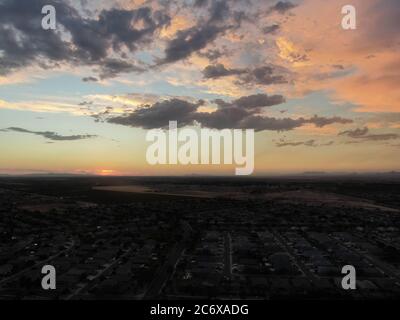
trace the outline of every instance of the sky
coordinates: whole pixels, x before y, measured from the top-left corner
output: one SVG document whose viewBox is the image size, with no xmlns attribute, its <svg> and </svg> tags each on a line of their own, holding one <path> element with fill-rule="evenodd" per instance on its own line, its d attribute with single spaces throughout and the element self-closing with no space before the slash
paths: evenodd
<svg viewBox="0 0 400 320">
<path fill-rule="evenodd" d="M 255 175 L 312 171 L 341 172 L 381 172 L 399 170 L 400 142 L 400 2 L 396 0 L 302 0 L 279 1 L 273 0 L 62 0 L 0 0 L 0 174 L 59 173 L 111 175 L 147 175 L 234 174 L 231 165 L 166 165 L 150 166 L 146 161 L 146 151 L 149 144 L 145 138 L 148 130 L 167 127 L 170 120 L 177 120 L 180 127 L 201 127 L 215 129 L 252 129 L 256 130 L 255 149 Z M 356 8 L 357 28 L 349 31 L 342 28 L 342 6 L 351 4 Z M 41 7 L 52 4 L 56 10 L 56 30 L 43 30 Z"/>
</svg>

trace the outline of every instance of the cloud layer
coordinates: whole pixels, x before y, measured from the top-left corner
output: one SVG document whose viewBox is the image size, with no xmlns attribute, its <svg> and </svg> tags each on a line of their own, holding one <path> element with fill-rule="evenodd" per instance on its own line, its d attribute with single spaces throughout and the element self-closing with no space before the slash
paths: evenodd
<svg viewBox="0 0 400 320">
<path fill-rule="evenodd" d="M 383 141 L 392 140 L 400 138 L 400 135 L 396 133 L 371 134 L 369 134 L 369 130 L 367 127 L 362 128 L 362 129 L 358 128 L 353 130 L 349 130 L 343 131 L 338 134 L 340 136 L 346 136 L 355 139 L 359 139 L 363 141 Z"/>
<path fill-rule="evenodd" d="M 35 63 L 45 68 L 53 67 L 61 63 L 90 66 L 98 68 L 101 78 L 113 77 L 117 74 L 123 72 L 136 72 L 144 70 L 132 59 L 125 59 L 127 53 L 131 53 L 151 42 L 155 32 L 170 22 L 169 16 L 159 11 L 155 11 L 148 7 L 142 7 L 130 10 L 116 9 L 102 10 L 95 18 L 87 17 L 66 1 L 55 0 L 51 3 L 57 10 L 57 31 L 42 29 L 41 22 L 41 8 L 49 3 L 45 0 L 5 0 L 0 2 L 0 46 L 2 54 L 0 58 L 0 75 L 5 75 Z"/>
<path fill-rule="evenodd" d="M 180 126 L 192 125 L 196 122 L 207 128 L 220 129 L 253 129 L 257 131 L 271 130 L 276 131 L 285 131 L 294 129 L 302 126 L 306 124 L 313 124 L 317 127 L 323 127 L 332 124 L 338 123 L 343 124 L 352 123 L 352 120 L 339 117 L 326 117 L 314 116 L 310 118 L 305 118 L 301 117 L 296 119 L 288 118 L 281 118 L 269 117 L 262 114 L 265 108 L 281 104 L 285 101 L 284 97 L 279 95 L 269 96 L 265 94 L 256 94 L 258 95 L 245 96 L 229 102 L 219 99 L 213 102 L 218 106 L 217 110 L 210 112 L 199 112 L 198 108 L 206 103 L 202 100 L 194 103 L 179 99 L 174 99 L 158 102 L 152 105 L 147 105 L 123 116 L 111 117 L 107 122 L 135 127 L 140 127 L 146 129 L 163 128 L 168 127 L 169 121 L 177 121 Z"/>
<path fill-rule="evenodd" d="M 54 132 L 48 131 L 40 132 L 42 131 L 33 131 L 17 127 L 10 127 L 5 129 L 1 129 L 0 131 L 5 132 L 11 132 L 24 133 L 36 135 L 41 136 L 47 139 L 54 141 L 72 141 L 88 139 L 98 137 L 95 135 L 87 135 L 89 134 L 81 135 L 72 135 L 66 136 L 58 134 Z"/>
</svg>

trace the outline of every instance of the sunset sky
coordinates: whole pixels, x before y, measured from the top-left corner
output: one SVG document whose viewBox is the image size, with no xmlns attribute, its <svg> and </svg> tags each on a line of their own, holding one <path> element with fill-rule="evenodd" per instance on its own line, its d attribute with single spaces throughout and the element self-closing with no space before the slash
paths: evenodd
<svg viewBox="0 0 400 320">
<path fill-rule="evenodd" d="M 167 126 L 170 119 L 184 126 L 199 126 L 217 129 L 256 129 L 255 158 L 255 174 L 289 173 L 306 171 L 359 172 L 400 170 L 400 0 L 295 0 L 287 1 L 265 0 L 69 0 L 0 0 L 0 174 L 46 173 L 82 173 L 108 175 L 143 175 L 234 174 L 231 166 L 187 166 L 177 165 L 151 166 L 146 163 L 146 130 Z M 357 11 L 357 30 L 344 30 L 341 25 L 343 5 L 353 4 Z M 51 3 L 57 10 L 57 30 L 43 30 L 41 8 Z"/>
</svg>

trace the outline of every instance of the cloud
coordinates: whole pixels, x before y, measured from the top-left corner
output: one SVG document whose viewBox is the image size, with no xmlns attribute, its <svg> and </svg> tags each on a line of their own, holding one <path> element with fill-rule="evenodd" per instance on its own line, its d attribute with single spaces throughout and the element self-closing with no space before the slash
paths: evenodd
<svg viewBox="0 0 400 320">
<path fill-rule="evenodd" d="M 352 120 L 339 117 L 328 118 L 324 117 L 314 117 L 309 119 L 301 117 L 296 119 L 290 118 L 279 118 L 263 116 L 253 115 L 243 119 L 240 128 L 253 128 L 257 131 L 269 130 L 276 131 L 287 131 L 295 129 L 303 126 L 307 124 L 314 124 L 316 127 L 321 128 L 328 125 L 338 123 L 349 123 L 353 122 Z"/>
<path fill-rule="evenodd" d="M 313 140 L 301 141 L 295 142 L 291 142 L 281 141 L 276 143 L 276 147 L 295 147 L 299 146 L 314 147 L 321 147 L 330 146 L 334 144 L 334 141 L 332 141 L 321 143 L 316 143 L 316 141 L 312 139 Z"/>
<path fill-rule="evenodd" d="M 210 65 L 206 67 L 203 71 L 203 74 L 204 78 L 209 79 L 214 79 L 227 76 L 236 75 L 242 74 L 246 72 L 246 70 L 240 69 L 228 69 L 222 64 L 218 64 L 214 65 Z"/>
<path fill-rule="evenodd" d="M 264 107 L 268 107 L 281 104 L 285 102 L 285 98 L 281 95 L 274 95 L 270 96 L 266 94 L 255 94 L 257 95 L 245 96 L 240 98 L 233 101 L 232 104 L 242 108 L 250 109 Z"/>
<path fill-rule="evenodd" d="M 363 137 L 364 140 L 373 141 L 384 141 L 398 139 L 400 136 L 399 134 L 391 133 L 387 133 L 389 134 L 374 134 L 368 135 Z"/>
<path fill-rule="evenodd" d="M 203 100 L 196 103 L 192 103 L 178 99 L 173 99 L 160 102 L 157 102 L 151 106 L 146 106 L 138 109 L 126 116 L 121 116 L 110 118 L 107 122 L 136 127 L 140 127 L 146 129 L 160 128 L 167 127 L 170 120 L 174 120 L 178 121 L 178 125 L 183 126 L 192 124 L 194 120 L 194 115 L 199 106 L 203 105 Z"/>
<path fill-rule="evenodd" d="M 303 118 L 294 119 L 290 118 L 279 118 L 264 116 L 256 115 L 252 115 L 243 119 L 240 124 L 239 128 L 251 128 L 257 131 L 262 131 L 266 130 L 275 131 L 288 131 L 302 126 L 307 123 L 307 120 Z"/>
<path fill-rule="evenodd" d="M 239 77 L 239 80 L 236 82 L 240 85 L 250 86 L 255 84 L 258 85 L 263 85 L 282 84 L 287 83 L 283 75 L 275 75 L 275 71 L 273 67 L 269 66 L 262 66 L 249 71 L 245 74 Z"/>
<path fill-rule="evenodd" d="M 274 25 L 267 26 L 262 29 L 263 33 L 266 34 L 270 34 L 275 32 L 279 30 L 280 29 L 280 25 L 276 24 L 272 24 Z"/>
<path fill-rule="evenodd" d="M 146 70 L 131 63 L 127 62 L 123 60 L 111 59 L 106 59 L 102 64 L 100 68 L 100 72 L 99 76 L 101 80 L 109 78 L 113 78 L 117 76 L 121 73 L 137 72 L 143 72 Z"/>
<path fill-rule="evenodd" d="M 339 133 L 338 135 L 341 136 L 345 135 L 352 138 L 357 138 L 364 137 L 369 131 L 370 130 L 366 127 L 365 127 L 361 129 L 358 128 L 353 130 L 347 130 Z"/>
<path fill-rule="evenodd" d="M 293 9 L 294 15 L 281 24 L 279 36 L 286 41 L 276 41 L 281 51 L 280 57 L 285 60 L 291 62 L 294 73 L 294 88 L 297 96 L 319 91 L 326 90 L 333 101 L 340 103 L 350 103 L 354 105 L 354 110 L 358 112 L 394 112 L 399 111 L 400 92 L 397 87 L 400 80 L 400 65 L 398 57 L 400 38 L 398 19 L 400 8 L 398 0 L 353 0 L 351 4 L 357 9 L 357 30 L 353 32 L 340 32 L 340 14 L 343 3 L 339 1 L 313 0 L 303 0 L 300 5 Z M 320 74 L 337 70 L 339 64 L 348 72 L 336 73 L 334 77 L 321 79 Z M 323 33 L 320 28 L 315 26 L 323 26 Z"/>
<path fill-rule="evenodd" d="M 226 19 L 229 15 L 230 13 L 230 9 L 227 4 L 229 2 L 222 0 L 213 1 L 211 6 L 210 9 L 210 17 L 208 21 L 208 24 L 215 22 L 222 21 Z"/>
<path fill-rule="evenodd" d="M 309 141 L 293 142 L 280 142 L 276 143 L 276 146 L 279 147 L 285 147 L 290 146 L 294 147 L 301 146 L 316 147 L 315 140 L 307 140 Z"/>
<path fill-rule="evenodd" d="M 263 108 L 279 104 L 284 102 L 284 97 L 277 95 L 271 96 L 260 94 L 259 95 L 247 96 L 228 102 L 221 100 L 213 101 L 219 106 L 217 110 L 210 112 L 199 112 L 198 108 L 206 103 L 201 100 L 196 103 L 192 103 L 181 99 L 174 99 L 158 102 L 152 105 L 145 106 L 123 116 L 111 117 L 107 121 L 111 123 L 147 129 L 162 128 L 168 127 L 169 121 L 178 121 L 179 126 L 185 126 L 198 123 L 204 127 L 215 129 L 253 129 L 257 131 L 269 130 L 276 131 L 285 131 L 294 129 L 302 126 L 306 124 L 313 124 L 318 127 L 323 127 L 330 124 L 339 123 L 350 123 L 352 120 L 336 117 L 328 118 L 315 116 L 309 119 L 301 117 L 297 119 L 268 117 L 260 114 Z"/>
<path fill-rule="evenodd" d="M 216 49 L 211 49 L 204 52 L 198 52 L 198 54 L 200 57 L 204 57 L 208 59 L 210 61 L 215 61 L 222 57 L 227 55 L 229 53 L 225 52 L 220 51 L 222 50 Z"/>
<path fill-rule="evenodd" d="M 236 107 L 228 107 L 230 108 L 225 108 L 217 110 L 211 113 L 199 113 L 195 114 L 194 120 L 200 123 L 202 126 L 214 129 L 239 128 L 241 127 L 241 122 L 249 116 L 249 112 L 243 109 Z"/>
<path fill-rule="evenodd" d="M 383 141 L 392 140 L 400 138 L 400 135 L 395 133 L 373 134 L 368 134 L 369 130 L 367 127 L 365 127 L 361 129 L 358 128 L 353 130 L 349 130 L 341 132 L 337 135 L 342 136 L 346 136 L 355 139 L 361 139 L 364 141 Z"/>
<path fill-rule="evenodd" d="M 240 69 L 236 68 L 230 69 L 226 68 L 223 64 L 208 65 L 203 71 L 203 77 L 206 79 L 217 79 L 222 77 L 233 76 L 238 76 L 238 81 L 237 79 L 235 84 L 248 87 L 254 85 L 266 85 L 287 83 L 283 75 L 275 75 L 275 69 L 271 66 L 265 66 L 257 67 L 253 69 Z"/>
<path fill-rule="evenodd" d="M 303 49 L 296 45 L 291 41 L 283 37 L 279 37 L 276 41 L 276 46 L 278 47 L 279 51 L 279 56 L 280 58 L 289 62 L 294 66 L 296 67 L 301 66 L 305 66 L 310 63 L 309 62 L 310 59 L 306 52 Z"/>
<path fill-rule="evenodd" d="M 240 27 L 242 21 L 245 17 L 244 13 L 240 11 L 231 12 L 231 11 L 227 1 L 222 0 L 218 1 L 213 1 L 208 10 L 208 16 L 206 19 L 200 18 L 196 25 L 186 29 L 178 31 L 175 37 L 168 42 L 166 46 L 163 58 L 158 61 L 157 65 L 160 65 L 170 63 L 189 58 L 194 53 L 206 48 L 210 44 L 216 40 L 220 35 L 231 29 Z"/>
<path fill-rule="evenodd" d="M 56 67 L 63 63 L 74 65 L 98 66 L 103 72 L 103 78 L 109 75 L 114 76 L 119 71 L 124 72 L 139 71 L 132 64 L 132 56 L 128 57 L 126 53 L 131 53 L 151 42 L 154 34 L 157 30 L 168 24 L 170 20 L 169 16 L 159 11 L 153 11 L 149 6 L 131 10 L 116 9 L 102 10 L 97 16 L 92 18 L 82 16 L 80 11 L 65 1 L 57 0 L 51 1 L 57 11 L 57 30 L 44 30 L 41 26 L 41 8 L 49 2 L 45 0 L 5 0 L 0 2 L 0 47 L 2 53 L 0 57 L 0 75 L 6 75 L 12 72 L 36 63 L 38 66 Z M 130 61 L 116 63 L 117 56 Z"/>
<path fill-rule="evenodd" d="M 290 10 L 296 7 L 297 5 L 292 3 L 288 1 L 280 1 L 270 8 L 270 12 L 277 12 L 280 14 L 284 14 Z"/>
<path fill-rule="evenodd" d="M 400 112 L 387 112 L 383 113 L 375 113 L 371 115 L 371 116 L 367 118 L 367 124 L 371 127 L 380 128 L 378 127 L 385 128 L 400 128 Z"/>
<path fill-rule="evenodd" d="M 225 27 L 221 27 L 205 24 L 207 25 L 194 27 L 181 31 L 179 31 L 176 37 L 168 43 L 165 52 L 165 59 L 160 60 L 159 64 L 169 63 L 178 61 L 189 57 L 191 54 L 204 48 L 210 43 L 216 39 L 218 35 L 225 31 L 227 29 Z"/>
<path fill-rule="evenodd" d="M 91 113 L 90 116 L 91 117 L 95 119 L 95 122 L 104 122 L 107 117 L 112 113 L 113 109 L 113 107 L 106 107 L 104 111 L 99 112 L 95 113 Z"/>
<path fill-rule="evenodd" d="M 194 6 L 197 7 L 203 7 L 207 5 L 208 4 L 208 0 L 195 0 L 194 2 Z"/>
<path fill-rule="evenodd" d="M 54 141 L 73 141 L 86 139 L 98 137 L 95 135 L 74 135 L 66 136 L 60 135 L 54 132 L 48 131 L 40 132 L 42 131 L 33 131 L 17 127 L 11 127 L 4 129 L 0 130 L 0 131 L 5 132 L 11 132 L 26 133 L 41 136 L 47 139 Z"/>
<path fill-rule="evenodd" d="M 7 109 L 27 111 L 28 110 L 35 112 L 61 112 L 70 113 L 76 115 L 82 115 L 82 111 L 76 108 L 76 102 L 73 98 L 69 97 L 65 97 L 61 100 L 55 101 L 50 100 L 43 96 L 43 100 L 23 101 L 14 102 L 8 101 L 0 100 L 0 109 Z"/>
<path fill-rule="evenodd" d="M 96 77 L 88 76 L 90 77 L 86 77 L 82 78 L 82 81 L 85 82 L 98 82 L 98 79 Z"/>
<path fill-rule="evenodd" d="M 334 124 L 334 123 L 343 124 L 348 124 L 353 123 L 353 120 L 347 119 L 340 117 L 337 116 L 329 118 L 324 117 L 320 117 L 316 115 L 314 115 L 309 121 L 309 123 L 312 123 L 317 127 L 321 128 L 327 125 Z"/>
</svg>

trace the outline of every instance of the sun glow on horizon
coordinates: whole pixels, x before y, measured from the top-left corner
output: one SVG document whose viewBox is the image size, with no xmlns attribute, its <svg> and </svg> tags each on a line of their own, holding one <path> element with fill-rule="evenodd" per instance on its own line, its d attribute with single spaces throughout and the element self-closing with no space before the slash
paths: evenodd
<svg viewBox="0 0 400 320">
<path fill-rule="evenodd" d="M 114 170 L 110 169 L 101 169 L 96 171 L 96 174 L 103 176 L 107 176 L 114 175 L 118 174 L 118 172 Z"/>
</svg>

